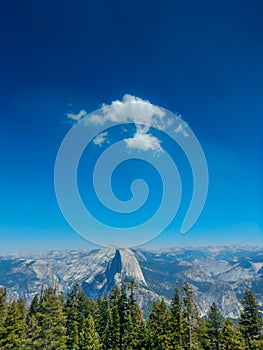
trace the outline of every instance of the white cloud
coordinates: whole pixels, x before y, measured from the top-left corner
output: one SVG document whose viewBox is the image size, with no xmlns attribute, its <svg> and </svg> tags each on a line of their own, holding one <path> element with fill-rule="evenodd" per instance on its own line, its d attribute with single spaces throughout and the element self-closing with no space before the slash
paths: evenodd
<svg viewBox="0 0 263 350">
<path fill-rule="evenodd" d="M 152 104 L 148 101 L 129 94 L 125 94 L 122 100 L 115 100 L 110 105 L 104 104 L 102 106 L 102 114 L 96 114 L 88 115 L 86 111 L 82 110 L 77 114 L 67 114 L 68 118 L 75 122 L 76 122 L 85 117 L 85 123 L 87 126 L 92 125 L 102 125 L 108 121 L 119 123 L 134 123 L 136 126 L 136 131 L 133 136 L 124 140 L 129 148 L 136 148 L 142 150 L 151 150 L 159 152 L 162 152 L 161 141 L 156 137 L 149 133 L 150 126 L 156 127 L 158 129 L 163 130 L 167 127 L 165 119 L 166 112 L 161 108 Z M 101 146 L 107 137 L 107 133 L 102 133 L 93 140 L 94 144 Z M 167 121 L 172 124 L 172 120 Z"/>
<path fill-rule="evenodd" d="M 69 113 L 68 112 L 67 117 L 70 119 L 77 122 L 78 121 L 82 118 L 86 116 L 87 116 L 87 112 L 85 110 L 81 110 L 80 112 L 76 114 Z"/>
<path fill-rule="evenodd" d="M 99 125 L 103 125 L 105 121 L 103 117 L 104 116 L 94 114 L 94 115 L 89 116 L 86 120 L 87 121 L 85 121 L 87 125 L 90 124 Z"/>
<path fill-rule="evenodd" d="M 165 111 L 158 107 L 153 105 L 149 101 L 127 94 L 125 94 L 122 101 L 117 100 L 112 102 L 110 105 L 103 104 L 102 108 L 105 120 L 110 120 L 114 122 L 130 122 L 146 124 L 152 124 L 158 126 L 162 126 L 162 120 L 165 115 Z"/>
<path fill-rule="evenodd" d="M 125 94 L 122 101 L 118 100 L 114 101 L 109 105 L 103 104 L 102 108 L 104 121 L 109 120 L 113 122 L 125 123 L 130 122 L 135 123 L 136 127 L 136 133 L 130 138 L 124 140 L 128 148 L 134 148 L 146 151 L 147 150 L 151 150 L 159 152 L 163 151 L 160 140 L 156 137 L 150 134 L 149 131 L 150 125 L 156 126 L 157 128 L 162 129 L 165 127 L 163 119 L 165 116 L 165 111 L 159 107 L 155 106 L 148 101 L 129 94 Z M 89 122 L 93 123 L 95 119 L 97 121 L 102 119 L 91 115 Z"/>
<path fill-rule="evenodd" d="M 189 135 L 185 129 L 182 123 L 180 123 L 174 131 L 177 133 L 182 133 L 184 137 L 188 137 Z"/>
<path fill-rule="evenodd" d="M 96 145 L 102 146 L 102 145 L 106 139 L 107 135 L 107 131 L 98 135 L 94 138 L 93 143 Z"/>
<path fill-rule="evenodd" d="M 161 147 L 161 143 L 159 139 L 151 134 L 139 133 L 136 132 L 132 138 L 124 139 L 128 148 L 135 149 L 137 149 L 145 151 L 150 150 L 158 152 L 163 152 L 163 148 Z"/>
</svg>

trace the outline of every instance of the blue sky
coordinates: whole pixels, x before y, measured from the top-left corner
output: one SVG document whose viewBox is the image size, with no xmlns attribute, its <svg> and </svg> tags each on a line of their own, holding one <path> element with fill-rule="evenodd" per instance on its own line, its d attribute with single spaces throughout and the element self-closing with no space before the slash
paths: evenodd
<svg viewBox="0 0 263 350">
<path fill-rule="evenodd" d="M 57 204 L 54 188 L 54 166 L 57 152 L 61 142 L 71 126 L 67 119 L 67 113 L 76 113 L 83 109 L 91 113 L 105 103 L 109 104 L 127 93 L 143 98 L 154 104 L 182 114 L 198 138 L 205 152 L 209 169 L 210 186 L 206 205 L 202 214 L 194 227 L 183 237 L 178 232 L 178 226 L 181 216 L 158 238 L 146 246 L 151 247 L 182 245 L 245 244 L 263 244 L 262 200 L 262 186 L 263 44 L 263 5 L 261 1 L 198 1 L 167 1 L 156 3 L 148 1 L 135 1 L 125 4 L 118 1 L 89 2 L 85 1 L 58 1 L 5 2 L 2 6 L 0 16 L 1 55 L 0 60 L 0 115 L 1 119 L 0 136 L 1 157 L 0 188 L 0 253 L 6 253 L 71 248 L 88 248 L 92 246 L 79 236 L 68 226 Z"/>
</svg>

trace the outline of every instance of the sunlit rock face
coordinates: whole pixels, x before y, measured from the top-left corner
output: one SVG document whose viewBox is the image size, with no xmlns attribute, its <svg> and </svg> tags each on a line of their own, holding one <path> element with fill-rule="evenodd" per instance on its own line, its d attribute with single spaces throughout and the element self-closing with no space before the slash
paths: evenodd
<svg viewBox="0 0 263 350">
<path fill-rule="evenodd" d="M 263 306 L 263 248 L 238 247 L 175 248 L 152 251 L 121 249 L 110 247 L 99 250 L 55 251 L 40 256 L 20 257 L 12 256 L 0 257 L 0 286 L 4 286 L 7 290 L 9 299 L 25 298 L 29 303 L 33 296 L 43 288 L 51 286 L 65 293 L 76 283 L 81 285 L 86 295 L 95 299 L 99 296 L 109 295 L 114 285 L 135 280 L 138 286 L 137 298 L 146 316 L 150 309 L 153 301 L 164 299 L 168 304 L 173 295 L 175 282 L 181 287 L 185 279 L 191 284 L 194 290 L 196 301 L 202 315 L 206 313 L 212 303 L 216 303 L 225 317 L 229 316 L 233 318 L 238 317 L 240 310 L 240 301 L 246 288 L 252 289 L 262 309 Z"/>
</svg>

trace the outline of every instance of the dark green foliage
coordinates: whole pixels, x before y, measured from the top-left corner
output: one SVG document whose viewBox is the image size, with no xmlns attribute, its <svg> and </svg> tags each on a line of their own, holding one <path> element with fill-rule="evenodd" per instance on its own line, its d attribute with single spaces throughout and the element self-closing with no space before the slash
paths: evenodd
<svg viewBox="0 0 263 350">
<path fill-rule="evenodd" d="M 121 337 L 120 328 L 120 318 L 117 305 L 112 305 L 110 311 L 109 330 L 109 335 L 108 348 L 109 350 L 112 349 L 119 350 L 120 348 L 120 341 Z"/>
<path fill-rule="evenodd" d="M 149 316 L 150 328 L 151 343 L 152 349 L 157 350 L 164 350 L 173 349 L 172 342 L 173 344 L 173 335 L 171 329 L 171 313 L 168 309 L 164 301 L 156 301 L 153 303 L 152 310 Z"/>
<path fill-rule="evenodd" d="M 195 301 L 192 286 L 185 282 L 182 291 L 176 286 L 170 309 L 163 300 L 154 302 L 148 320 L 144 320 L 142 313 L 137 301 L 137 284 L 133 280 L 127 285 L 121 284 L 120 288 L 115 285 L 109 298 L 105 296 L 97 300 L 87 299 L 79 286 L 75 285 L 71 291 L 64 297 L 50 287 L 34 297 L 28 309 L 22 299 L 8 303 L 6 299 L 6 293 L 4 289 L 0 289 L 0 350 L 162 350 L 252 350 L 263 350 L 262 321 L 254 295 L 250 291 L 246 291 L 242 304 L 243 308 L 238 323 L 234 323 L 230 318 L 224 320 L 217 306 L 213 303 L 205 317 L 200 318 Z"/>
<path fill-rule="evenodd" d="M 223 318 L 216 304 L 214 303 L 213 303 L 210 308 L 207 314 L 207 331 L 210 345 L 210 349 L 217 350 L 221 350 L 222 336 Z"/>
<path fill-rule="evenodd" d="M 0 327 L 4 322 L 6 317 L 7 309 L 6 291 L 4 288 L 0 288 Z"/>
<path fill-rule="evenodd" d="M 262 319 L 258 310 L 258 305 L 254 296 L 251 290 L 247 290 L 242 301 L 243 310 L 240 315 L 239 320 L 240 329 L 245 340 L 246 341 L 246 345 L 248 349 L 263 349 L 262 337 L 263 335 L 263 324 Z"/>
<path fill-rule="evenodd" d="M 124 347 L 124 342 L 125 330 L 127 325 L 128 317 L 128 300 L 126 286 L 124 283 L 121 283 L 121 285 L 120 294 L 117 302 L 117 306 L 119 315 L 120 325 L 120 346 L 119 344 L 120 349 L 123 349 Z"/>
<path fill-rule="evenodd" d="M 125 348 L 130 349 L 146 349 L 148 346 L 148 330 L 145 322 L 142 315 L 142 312 L 137 302 L 136 297 L 136 292 L 138 288 L 134 280 L 132 280 L 128 285 L 128 295 L 129 293 L 128 301 L 125 324 L 126 322 L 125 331 Z"/>
<path fill-rule="evenodd" d="M 28 316 L 30 317 L 34 315 L 35 316 L 39 310 L 40 307 L 39 294 L 36 294 L 32 300 L 32 301 L 29 308 L 28 312 Z"/>
<path fill-rule="evenodd" d="M 6 319 L 7 313 L 7 304 L 6 295 L 6 291 L 4 288 L 0 288 L 0 342 L 2 337 L 3 337 L 4 325 Z"/>
<path fill-rule="evenodd" d="M 42 294 L 40 302 L 39 309 L 36 315 L 38 331 L 35 340 L 36 348 L 40 347 L 49 350 L 62 350 L 67 349 L 66 342 L 66 316 L 64 312 L 64 307 L 63 302 L 60 296 L 56 294 L 53 289 L 48 289 Z"/>
<path fill-rule="evenodd" d="M 2 336 L 0 340 L 0 348 L 16 350 L 25 349 L 26 345 L 26 311 L 25 302 L 21 299 L 17 300 L 19 301 L 14 301 L 9 305 L 5 321 L 3 327 Z"/>
<path fill-rule="evenodd" d="M 193 290 L 189 283 L 185 282 L 183 286 L 183 327 L 184 331 L 183 336 L 183 344 L 185 349 L 199 349 L 200 347 L 198 340 L 197 331 L 199 323 L 199 312 L 196 303 L 195 303 Z"/>
<path fill-rule="evenodd" d="M 84 294 L 82 290 L 77 283 L 68 294 L 66 299 L 65 306 L 66 323 L 67 345 L 68 348 L 74 350 L 79 350 L 79 336 L 85 326 L 85 320 L 89 313 L 89 307 L 87 301 L 87 299 Z"/>
<path fill-rule="evenodd" d="M 183 318 L 182 303 L 180 295 L 180 291 L 178 285 L 176 284 L 174 296 L 171 303 L 171 328 L 173 339 L 173 345 L 179 349 L 179 345 L 180 346 L 182 347 L 183 341 L 183 330 L 182 326 Z"/>
<path fill-rule="evenodd" d="M 201 317 L 203 318 L 199 318 L 198 326 L 197 331 L 198 340 L 200 345 L 200 349 L 206 350 L 210 350 L 210 346 L 211 340 L 208 333 L 208 328 L 207 321 L 205 317 Z"/>
<path fill-rule="evenodd" d="M 78 349 L 81 350 L 100 350 L 102 347 L 100 343 L 100 339 L 98 334 L 95 328 L 93 317 L 89 314 L 85 320 L 83 329 L 81 331 L 79 335 L 79 345 Z"/>
<path fill-rule="evenodd" d="M 99 297 L 97 301 L 98 309 L 98 314 L 95 320 L 95 326 L 101 340 L 102 345 L 104 350 L 110 349 L 110 343 L 111 341 L 110 332 L 112 325 L 112 317 L 108 299 L 105 295 L 103 299 Z"/>
<path fill-rule="evenodd" d="M 222 332 L 222 349 L 225 350 L 246 350 L 245 341 L 239 329 L 230 318 L 227 318 L 224 323 L 223 325 Z"/>
<path fill-rule="evenodd" d="M 122 328 L 120 320 L 120 313 L 122 313 L 122 309 L 120 305 L 120 299 L 122 298 L 120 290 L 117 286 L 114 286 L 110 297 L 110 309 L 109 330 L 109 344 L 108 342 L 109 350 L 114 349 L 119 350 L 120 348 L 122 334 L 121 336 L 121 328 Z"/>
</svg>

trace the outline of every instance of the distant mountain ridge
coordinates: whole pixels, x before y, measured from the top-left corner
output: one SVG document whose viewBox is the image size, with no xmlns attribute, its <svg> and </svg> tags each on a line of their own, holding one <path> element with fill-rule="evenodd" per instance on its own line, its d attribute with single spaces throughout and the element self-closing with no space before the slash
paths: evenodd
<svg viewBox="0 0 263 350">
<path fill-rule="evenodd" d="M 137 298 L 146 315 L 150 308 L 153 300 L 164 299 L 168 304 L 173 295 L 175 283 L 181 284 L 186 280 L 192 285 L 201 314 L 205 314 L 212 303 L 216 303 L 225 317 L 229 316 L 233 318 L 238 317 L 240 310 L 240 301 L 246 288 L 251 288 L 260 306 L 263 311 L 263 248 L 257 247 L 245 247 L 231 246 L 229 247 L 176 248 L 151 251 L 109 248 L 87 251 L 83 250 L 75 251 L 55 251 L 39 256 L 23 257 L 7 256 L 0 257 L 0 284 L 6 288 L 10 299 L 22 297 L 30 301 L 34 295 L 40 291 L 42 287 L 56 286 L 59 291 L 67 292 L 76 283 L 80 284 L 88 297 L 96 298 L 100 295 L 109 294 L 114 285 L 134 279 L 139 286 Z"/>
</svg>

